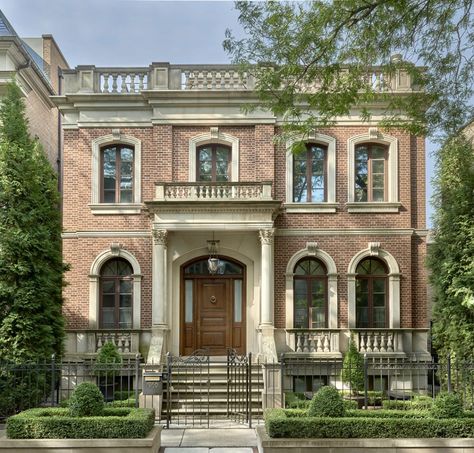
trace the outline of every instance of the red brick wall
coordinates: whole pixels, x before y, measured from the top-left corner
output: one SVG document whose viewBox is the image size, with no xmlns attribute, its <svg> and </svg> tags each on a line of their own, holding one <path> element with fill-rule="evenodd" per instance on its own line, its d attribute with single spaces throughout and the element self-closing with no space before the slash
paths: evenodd
<svg viewBox="0 0 474 453">
<path fill-rule="evenodd" d="M 391 253 L 399 263 L 401 274 L 401 327 L 427 327 L 426 302 L 425 241 L 416 236 L 406 235 L 359 236 L 351 235 L 285 237 L 275 237 L 275 327 L 285 327 L 285 274 L 288 261 L 293 254 L 305 247 L 307 241 L 318 242 L 320 248 L 331 255 L 338 269 L 339 317 L 340 327 L 347 327 L 347 268 L 350 260 L 357 252 L 367 248 L 368 242 L 379 241 L 383 249 Z M 276 219 L 275 226 L 281 229 L 291 228 L 304 229 L 425 228 L 425 214 L 424 141 L 400 132 L 389 132 L 399 140 L 399 196 L 402 206 L 399 213 L 384 214 L 348 213 L 345 206 L 347 199 L 347 138 L 367 132 L 368 128 L 339 126 L 320 131 L 336 138 L 336 200 L 339 204 L 336 214 L 282 214 Z M 95 138 L 112 133 L 110 128 L 66 130 L 64 140 L 64 228 L 66 232 L 81 231 L 147 230 L 151 229 L 151 220 L 145 215 L 93 215 L 88 205 L 91 201 L 91 141 Z M 67 277 L 69 285 L 65 290 L 65 310 L 71 327 L 87 327 L 89 288 L 88 275 L 92 261 L 113 242 L 118 242 L 136 256 L 142 267 L 142 327 L 151 325 L 151 238 L 65 239 L 64 244 L 65 260 L 73 266 Z M 209 127 L 159 125 L 146 128 L 121 128 L 121 133 L 134 136 L 142 141 L 142 201 L 153 200 L 155 182 L 188 181 L 189 141 L 191 137 L 209 131 Z M 286 201 L 286 149 L 273 144 L 274 125 L 251 126 L 220 126 L 219 131 L 238 137 L 240 154 L 239 170 L 241 181 L 274 181 L 274 198 Z"/>
</svg>

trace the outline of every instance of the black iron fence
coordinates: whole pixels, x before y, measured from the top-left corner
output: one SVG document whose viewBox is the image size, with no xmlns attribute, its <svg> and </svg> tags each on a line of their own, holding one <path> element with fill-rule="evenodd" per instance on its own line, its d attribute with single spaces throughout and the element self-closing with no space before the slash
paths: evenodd
<svg viewBox="0 0 474 453">
<path fill-rule="evenodd" d="M 228 357 L 215 362 L 208 357 L 192 360 L 169 356 L 167 364 L 144 364 L 140 356 L 124 358 L 122 363 L 96 364 L 93 358 L 59 361 L 54 358 L 40 362 L 16 364 L 0 362 L 0 420 L 29 407 L 65 405 L 75 387 L 82 382 L 94 382 L 100 387 L 107 404 L 118 406 L 138 406 L 153 407 L 167 424 L 209 424 L 209 417 L 231 419 L 248 425 L 261 419 L 265 408 L 278 407 L 306 407 L 315 392 L 323 385 L 335 386 L 353 406 L 369 408 L 382 406 L 384 401 L 400 402 L 413 401 L 436 396 L 440 391 L 457 392 L 462 395 L 466 408 L 474 408 L 474 362 L 462 362 L 448 357 L 444 360 L 408 359 L 404 357 L 379 357 L 366 355 L 362 363 L 345 363 L 339 358 L 312 357 L 295 354 L 283 354 L 278 361 L 263 360 L 249 355 L 240 356 L 230 353 Z M 162 395 L 149 394 L 143 384 L 148 375 L 161 379 Z"/>
</svg>

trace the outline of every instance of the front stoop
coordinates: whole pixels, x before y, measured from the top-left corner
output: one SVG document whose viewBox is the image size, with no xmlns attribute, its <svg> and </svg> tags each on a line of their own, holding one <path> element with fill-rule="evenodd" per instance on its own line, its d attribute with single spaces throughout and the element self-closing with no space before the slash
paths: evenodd
<svg viewBox="0 0 474 453">
<path fill-rule="evenodd" d="M 422 439 L 310 439 L 282 438 L 270 438 L 268 435 L 264 426 L 258 426 L 256 430 L 259 453 L 374 453 L 474 453 L 474 439 L 470 438 L 466 439 L 451 438 L 441 439 L 436 438 Z"/>
<path fill-rule="evenodd" d="M 146 438 L 128 439 L 8 439 L 0 433 L 0 453 L 60 453 L 158 453 L 161 445 L 161 426 L 155 426 Z"/>
</svg>

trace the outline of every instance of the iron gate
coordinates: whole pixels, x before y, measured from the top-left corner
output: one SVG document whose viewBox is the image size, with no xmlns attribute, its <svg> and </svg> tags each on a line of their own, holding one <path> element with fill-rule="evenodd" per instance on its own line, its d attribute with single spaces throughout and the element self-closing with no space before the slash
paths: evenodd
<svg viewBox="0 0 474 453">
<path fill-rule="evenodd" d="M 207 350 L 197 350 L 191 355 L 186 357 L 174 356 L 168 352 L 167 359 L 167 382 L 164 383 L 163 406 L 162 414 L 168 428 L 172 425 L 210 427 L 210 420 L 229 420 L 252 427 L 253 419 L 262 415 L 261 398 L 261 391 L 263 387 L 259 364 L 252 364 L 252 355 L 238 355 L 235 350 L 229 349 L 226 357 L 210 357 Z"/>
</svg>

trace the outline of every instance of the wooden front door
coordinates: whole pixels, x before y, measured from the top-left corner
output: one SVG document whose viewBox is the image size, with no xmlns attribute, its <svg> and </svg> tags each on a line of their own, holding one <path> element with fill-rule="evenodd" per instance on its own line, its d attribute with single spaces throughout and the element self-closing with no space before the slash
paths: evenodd
<svg viewBox="0 0 474 453">
<path fill-rule="evenodd" d="M 210 355 L 226 355 L 228 347 L 234 349 L 240 354 L 245 354 L 245 276 L 244 267 L 239 264 L 228 259 L 221 259 L 220 275 L 209 275 L 207 268 L 207 258 L 194 261 L 182 267 L 181 302 L 181 315 L 180 355 L 189 355 L 198 349 L 207 349 Z"/>
<path fill-rule="evenodd" d="M 197 281 L 197 344 L 197 348 L 208 349 L 211 355 L 225 355 L 230 342 L 232 323 L 231 315 L 232 299 L 230 288 L 232 281 L 229 279 L 203 279 Z"/>
</svg>

